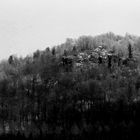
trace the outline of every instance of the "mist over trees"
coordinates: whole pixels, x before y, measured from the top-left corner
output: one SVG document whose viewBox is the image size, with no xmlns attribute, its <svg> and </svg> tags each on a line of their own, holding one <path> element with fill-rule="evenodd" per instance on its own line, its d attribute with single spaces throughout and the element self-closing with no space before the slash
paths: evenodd
<svg viewBox="0 0 140 140">
<path fill-rule="evenodd" d="M 38 50 L 31 56 L 27 56 L 24 58 L 19 58 L 13 55 L 9 56 L 9 60 L 5 60 L 0 63 L 0 134 L 16 134 L 19 132 L 27 137 L 31 135 L 34 137 L 39 136 L 53 135 L 56 139 L 60 136 L 64 138 L 68 137 L 69 138 L 78 139 L 77 135 L 81 138 L 90 138 L 90 136 L 96 137 L 96 139 L 106 139 L 113 138 L 116 134 L 116 140 L 118 132 L 125 139 L 127 139 L 127 135 L 132 138 L 135 132 L 134 131 L 139 125 L 140 93 L 140 37 L 127 34 L 124 36 L 120 36 L 110 32 L 105 34 L 99 35 L 94 37 L 90 36 L 82 36 L 77 39 L 68 38 L 65 43 L 51 48 L 47 48 L 43 51 Z"/>
</svg>

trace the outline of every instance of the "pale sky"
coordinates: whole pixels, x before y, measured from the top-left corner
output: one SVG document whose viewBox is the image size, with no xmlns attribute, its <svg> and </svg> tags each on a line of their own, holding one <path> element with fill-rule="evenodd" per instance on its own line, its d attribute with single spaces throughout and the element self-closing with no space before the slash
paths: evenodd
<svg viewBox="0 0 140 140">
<path fill-rule="evenodd" d="M 92 36 L 112 31 L 116 34 L 125 35 L 126 32 L 132 34 L 136 35 L 140 35 L 140 0 L 0 0 L 0 59 L 6 58 L 12 54 L 16 54 L 24 56 L 33 52 L 38 49 L 42 50 L 49 46 L 57 45 L 65 42 L 65 38 L 77 38 L 82 35 L 92 35 Z"/>
</svg>

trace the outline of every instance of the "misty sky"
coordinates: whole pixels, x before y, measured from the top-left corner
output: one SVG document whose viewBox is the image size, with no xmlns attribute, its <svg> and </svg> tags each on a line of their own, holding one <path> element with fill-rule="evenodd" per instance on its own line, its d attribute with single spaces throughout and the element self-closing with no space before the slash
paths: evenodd
<svg viewBox="0 0 140 140">
<path fill-rule="evenodd" d="M 64 42 L 66 38 L 77 38 L 82 35 L 92 35 L 92 36 L 112 31 L 116 34 L 125 35 L 126 32 L 132 34 L 136 35 L 140 35 L 140 0 L 0 0 L 0 59 L 6 58 L 12 54 L 16 54 L 24 56 L 33 52 L 38 49 L 42 50 L 49 46 L 60 44 Z"/>
</svg>

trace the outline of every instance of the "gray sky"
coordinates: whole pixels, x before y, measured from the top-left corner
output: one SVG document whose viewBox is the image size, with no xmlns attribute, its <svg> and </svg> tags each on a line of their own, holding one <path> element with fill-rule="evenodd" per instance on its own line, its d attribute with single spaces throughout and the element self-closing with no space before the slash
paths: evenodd
<svg viewBox="0 0 140 140">
<path fill-rule="evenodd" d="M 51 46 L 63 43 L 66 38 L 77 38 L 82 35 L 96 35 L 107 32 L 111 31 L 117 34 L 123 35 L 127 32 L 131 34 L 140 35 L 140 0 L 0 0 L 0 59 L 7 58 L 11 54 L 16 54 L 24 56 L 31 53 L 37 49 L 44 49 L 48 46 Z"/>
</svg>

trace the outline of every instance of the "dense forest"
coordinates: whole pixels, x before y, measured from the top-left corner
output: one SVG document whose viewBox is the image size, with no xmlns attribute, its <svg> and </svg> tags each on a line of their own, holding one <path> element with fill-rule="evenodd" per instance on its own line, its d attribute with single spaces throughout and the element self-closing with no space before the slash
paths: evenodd
<svg viewBox="0 0 140 140">
<path fill-rule="evenodd" d="M 78 140 L 92 139 L 94 138 L 98 140 L 111 139 L 133 139 L 140 135 L 139 131 L 140 127 L 140 37 L 133 35 L 127 34 L 124 36 L 116 35 L 112 32 L 95 36 L 82 36 L 77 39 L 68 38 L 65 43 L 50 48 L 48 47 L 43 51 L 38 50 L 31 55 L 24 58 L 19 58 L 13 55 L 9 56 L 8 60 L 1 61 L 0 66 L 0 133 L 2 138 L 13 137 L 35 139 L 35 138 L 44 139 L 63 139 Z"/>
</svg>

